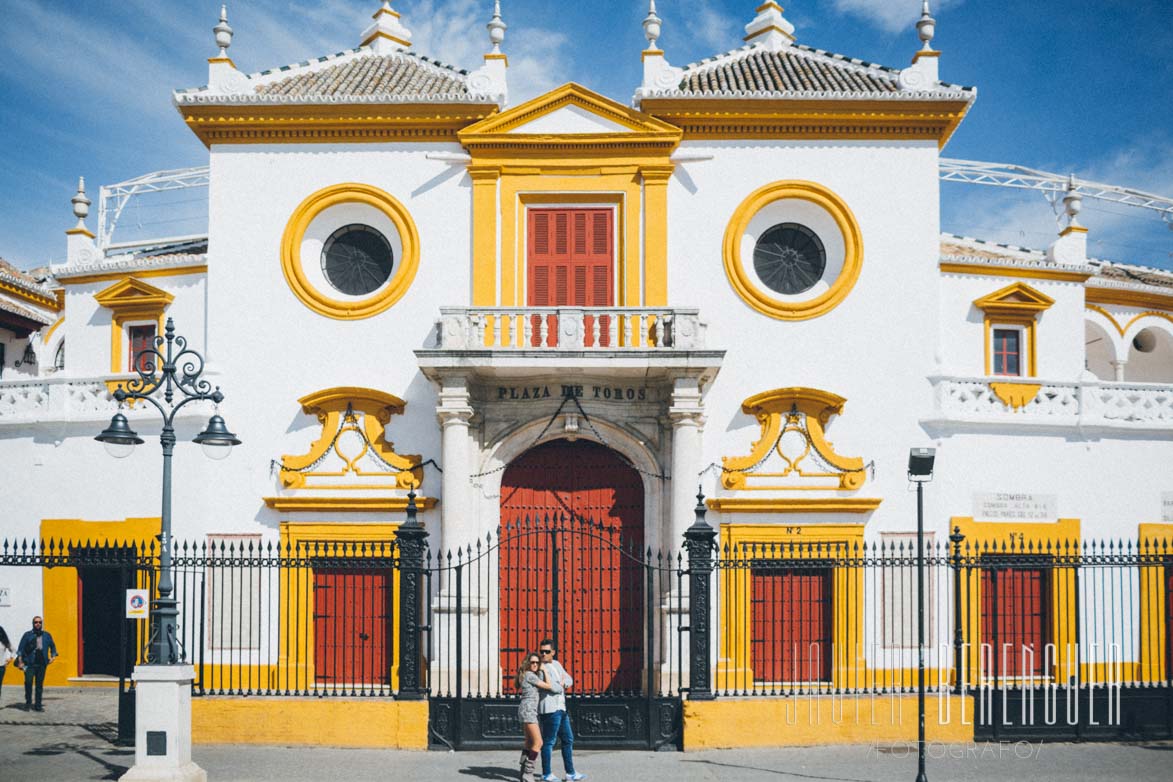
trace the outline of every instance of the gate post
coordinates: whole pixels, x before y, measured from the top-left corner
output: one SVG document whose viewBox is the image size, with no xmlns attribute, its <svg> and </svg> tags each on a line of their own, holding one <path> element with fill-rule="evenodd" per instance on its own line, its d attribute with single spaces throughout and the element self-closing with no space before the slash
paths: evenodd
<svg viewBox="0 0 1173 782">
<path fill-rule="evenodd" d="M 953 546 L 952 566 L 954 571 L 953 575 L 954 597 L 954 635 L 953 644 L 955 677 L 954 688 L 954 693 L 962 696 L 966 682 L 963 678 L 963 636 L 961 558 L 961 546 L 966 537 L 960 533 L 960 527 L 955 526 L 953 532 L 948 538 Z"/>
<path fill-rule="evenodd" d="M 400 586 L 398 607 L 400 627 L 399 648 L 399 691 L 397 697 L 401 700 L 421 700 L 427 697 L 427 689 L 423 686 L 420 667 L 421 657 L 421 620 L 422 590 L 428 534 L 422 523 L 418 521 L 414 490 L 409 491 L 405 522 L 397 529 L 395 538 L 399 549 Z"/>
<path fill-rule="evenodd" d="M 695 522 L 684 532 L 689 555 L 689 628 L 690 642 L 688 695 L 690 700 L 710 700 L 714 698 L 711 686 L 710 641 L 710 587 L 716 532 L 705 520 L 706 512 L 703 491 L 698 490 Z"/>
</svg>

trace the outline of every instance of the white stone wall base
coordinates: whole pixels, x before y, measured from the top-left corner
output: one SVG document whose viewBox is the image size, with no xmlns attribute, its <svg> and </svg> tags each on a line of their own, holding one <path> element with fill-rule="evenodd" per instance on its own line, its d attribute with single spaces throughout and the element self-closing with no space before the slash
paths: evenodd
<svg viewBox="0 0 1173 782">
<path fill-rule="evenodd" d="M 207 782 L 207 773 L 191 760 L 191 684 L 195 673 L 190 665 L 141 665 L 136 667 L 133 678 L 136 683 L 136 698 L 135 765 L 119 779 L 131 782 Z M 162 755 L 147 755 L 147 733 L 153 731 L 166 732 L 166 753 Z"/>
<path fill-rule="evenodd" d="M 207 772 L 193 762 L 189 762 L 178 767 L 168 768 L 153 766 L 144 768 L 136 765 L 120 778 L 120 782 L 207 782 Z"/>
</svg>

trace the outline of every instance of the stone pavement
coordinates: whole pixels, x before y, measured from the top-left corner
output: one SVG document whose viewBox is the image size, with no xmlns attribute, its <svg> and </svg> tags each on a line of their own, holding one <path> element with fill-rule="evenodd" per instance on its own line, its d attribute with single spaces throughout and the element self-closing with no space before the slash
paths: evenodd
<svg viewBox="0 0 1173 782">
<path fill-rule="evenodd" d="M 593 780 L 703 780 L 739 782 L 909 782 L 916 774 L 916 745 L 737 750 L 676 753 L 577 751 L 577 766 Z M 0 780 L 115 780 L 133 764 L 133 749 L 115 746 L 115 694 L 113 690 L 47 688 L 44 713 L 24 712 L 21 688 L 8 679 L 0 703 Z M 516 779 L 516 752 L 451 753 L 232 746 L 196 746 L 192 754 L 214 782 L 233 782 L 341 779 L 351 782 L 370 780 L 485 780 L 505 782 Z M 928 780 L 1074 782 L 1167 782 L 1173 778 L 1173 743 L 1127 744 L 1008 744 L 930 745 Z M 555 754 L 555 770 L 561 772 L 560 759 Z"/>
</svg>

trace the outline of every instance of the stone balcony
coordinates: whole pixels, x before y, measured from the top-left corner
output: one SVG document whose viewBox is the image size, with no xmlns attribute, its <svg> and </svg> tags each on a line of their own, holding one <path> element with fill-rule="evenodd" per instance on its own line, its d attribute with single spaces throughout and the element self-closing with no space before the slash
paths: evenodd
<svg viewBox="0 0 1173 782">
<path fill-rule="evenodd" d="M 117 383 L 125 383 L 136 376 L 129 374 L 119 375 L 108 374 L 95 377 L 77 377 L 62 375 L 31 377 L 0 381 L 0 426 L 61 422 L 108 422 L 111 415 L 118 410 L 118 403 L 114 400 L 111 389 Z M 186 407 L 180 417 L 207 416 L 212 407 L 199 403 Z M 132 420 L 142 413 L 157 417 L 155 410 L 135 409 L 128 405 L 123 412 Z"/>
<path fill-rule="evenodd" d="M 1173 384 L 1127 383 L 1096 381 L 1057 382 L 1031 378 L 1006 378 L 938 376 L 930 378 L 934 390 L 933 413 L 921 421 L 925 424 L 950 428 L 967 425 L 998 428 L 1028 427 L 1032 428 L 1123 430 L 1173 433 Z"/>
<path fill-rule="evenodd" d="M 632 375 L 663 369 L 669 376 L 683 372 L 705 378 L 716 374 L 725 351 L 708 350 L 705 344 L 706 325 L 701 321 L 698 309 L 674 307 L 621 307 L 599 308 L 569 307 L 441 307 L 432 345 L 415 353 L 424 373 L 434 377 L 442 372 L 467 370 L 483 376 L 532 372 L 597 371 L 613 376 Z"/>
</svg>

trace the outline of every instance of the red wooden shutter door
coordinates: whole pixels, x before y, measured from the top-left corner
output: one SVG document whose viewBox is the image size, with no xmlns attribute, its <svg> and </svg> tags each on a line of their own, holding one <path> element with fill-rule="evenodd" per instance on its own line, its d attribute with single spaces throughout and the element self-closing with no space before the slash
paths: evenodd
<svg viewBox="0 0 1173 782">
<path fill-rule="evenodd" d="M 533 209 L 529 211 L 528 278 L 527 305 L 540 307 L 569 306 L 600 307 L 613 306 L 613 212 L 609 209 Z"/>
</svg>

